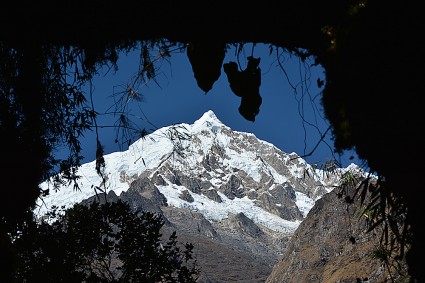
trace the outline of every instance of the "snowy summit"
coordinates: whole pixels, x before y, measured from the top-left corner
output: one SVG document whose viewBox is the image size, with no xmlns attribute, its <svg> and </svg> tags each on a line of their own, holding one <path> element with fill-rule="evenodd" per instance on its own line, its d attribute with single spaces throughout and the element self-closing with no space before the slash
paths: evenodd
<svg viewBox="0 0 425 283">
<path fill-rule="evenodd" d="M 182 208 L 200 213 L 209 221 L 220 221 L 234 215 L 242 213 L 257 225 L 279 232 L 292 233 L 306 216 L 316 200 L 333 188 L 338 180 L 312 167 L 294 153 L 288 154 L 249 133 L 234 131 L 222 123 L 210 109 L 192 124 L 179 124 L 161 128 L 130 145 L 128 150 L 105 155 L 107 181 L 104 187 L 101 183 L 102 178 L 95 173 L 95 161 L 81 165 L 78 172 L 81 177 L 78 181 L 81 191 L 74 191 L 73 186 L 63 187 L 56 191 L 51 190 L 48 196 L 39 201 L 35 213 L 41 217 L 53 206 L 69 208 L 74 204 L 96 195 L 95 187 L 106 188 L 107 192 L 113 191 L 118 197 L 129 189 L 134 181 L 144 179 L 151 183 L 165 198 L 168 206 Z M 51 184 L 47 181 L 41 184 L 42 189 L 47 189 Z M 343 170 L 359 170 L 357 166 L 353 165 Z"/>
</svg>

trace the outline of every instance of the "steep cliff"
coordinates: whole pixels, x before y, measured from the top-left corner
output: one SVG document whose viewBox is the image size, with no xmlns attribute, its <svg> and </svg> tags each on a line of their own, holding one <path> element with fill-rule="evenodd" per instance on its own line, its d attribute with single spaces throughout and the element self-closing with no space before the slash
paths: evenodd
<svg viewBox="0 0 425 283">
<path fill-rule="evenodd" d="M 345 196 L 353 196 L 354 188 L 350 187 L 342 191 L 338 188 L 327 194 L 317 201 L 304 220 L 300 225 L 289 242 L 286 250 L 281 261 L 276 264 L 271 274 L 267 279 L 266 283 L 314 283 L 337 283 L 408 282 L 407 279 L 393 270 L 389 273 L 386 265 L 381 261 L 372 257 L 372 253 L 378 248 L 382 230 L 378 229 L 367 232 L 368 226 L 365 216 L 358 213 L 360 207 L 358 198 L 351 204 L 347 203 Z"/>
</svg>

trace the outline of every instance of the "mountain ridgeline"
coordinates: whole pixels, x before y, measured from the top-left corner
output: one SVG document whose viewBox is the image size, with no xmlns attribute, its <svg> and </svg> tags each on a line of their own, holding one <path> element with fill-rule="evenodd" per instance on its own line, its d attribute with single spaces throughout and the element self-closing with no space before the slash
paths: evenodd
<svg viewBox="0 0 425 283">
<path fill-rule="evenodd" d="M 333 264 L 334 271 L 326 269 L 332 258 L 348 254 L 358 261 L 362 256 L 353 256 L 354 249 L 328 248 L 324 261 L 318 256 L 318 263 L 298 262 L 294 256 L 302 254 L 295 252 L 303 249 L 302 243 L 308 243 L 312 236 L 324 235 L 320 240 L 329 245 L 344 243 L 327 238 L 336 234 L 323 234 L 324 225 L 319 226 L 311 224 L 306 218 L 331 218 L 326 231 L 330 229 L 330 224 L 341 225 L 335 212 L 333 217 L 316 206 L 326 207 L 333 204 L 341 209 L 342 205 L 330 197 L 341 181 L 340 176 L 346 172 L 362 175 L 363 171 L 353 164 L 346 168 L 336 168 L 332 173 L 315 168 L 294 153 L 288 154 L 249 133 L 234 131 L 222 123 L 212 111 L 208 111 L 199 119 L 192 124 L 180 124 L 162 128 L 133 143 L 128 150 L 105 155 L 105 167 L 103 180 L 95 171 L 95 161 L 83 165 L 78 169 L 81 177 L 78 181 L 79 191 L 73 190 L 73 186 L 63 187 L 41 199 L 35 213 L 41 217 L 54 206 L 69 208 L 76 203 L 88 204 L 94 201 L 114 201 L 121 199 L 128 202 L 135 211 L 148 211 L 160 214 L 165 220 L 164 235 L 176 230 L 179 242 L 190 242 L 194 244 L 194 252 L 201 271 L 199 282 L 278 282 L 295 282 L 283 278 L 291 278 L 290 272 L 300 273 L 296 266 L 313 269 L 314 279 L 304 282 L 322 282 L 324 272 L 335 273 L 345 264 Z M 373 271 L 354 268 L 348 277 L 334 275 L 331 279 L 366 280 Z M 46 190 L 51 184 L 47 181 L 40 186 Z M 379 271 L 382 265 L 373 266 L 375 273 Z M 331 228 L 340 231 L 345 228 L 335 227 Z M 298 227 L 305 227 L 301 235 Z M 304 280 L 312 274 L 304 274 Z M 353 281 L 331 281 L 336 282 L 357 282 Z M 367 251 L 361 250 L 364 257 Z"/>
</svg>

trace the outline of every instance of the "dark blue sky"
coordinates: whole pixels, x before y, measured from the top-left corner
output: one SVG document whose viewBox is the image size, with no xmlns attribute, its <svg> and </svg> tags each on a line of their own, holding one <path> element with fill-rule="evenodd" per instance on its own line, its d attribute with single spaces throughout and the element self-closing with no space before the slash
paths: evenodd
<svg viewBox="0 0 425 283">
<path fill-rule="evenodd" d="M 142 97 L 142 101 L 130 101 L 130 116 L 137 127 L 149 130 L 178 123 L 192 123 L 208 110 L 212 110 L 221 121 L 234 130 L 254 133 L 259 138 L 269 142 L 287 153 L 295 152 L 299 155 L 309 154 L 319 141 L 321 136 L 328 127 L 320 104 L 321 94 L 316 82 L 318 78 L 324 79 L 324 70 L 319 66 L 312 67 L 313 59 L 303 63 L 297 58 L 281 51 L 280 64 L 278 63 L 276 51 L 269 55 L 268 45 L 256 45 L 252 54 L 252 44 L 247 44 L 246 54 L 241 53 L 239 59 L 242 69 L 246 67 L 246 56 L 261 57 L 260 65 L 262 76 L 260 91 L 263 100 L 255 122 L 247 121 L 240 115 L 238 109 L 241 99 L 231 92 L 226 75 L 222 69 L 221 76 L 206 95 L 197 85 L 186 53 L 176 53 L 165 60 L 158 60 L 157 83 L 151 81 L 147 84 L 138 85 L 133 89 Z M 117 100 L 120 94 L 131 81 L 138 68 L 139 54 L 135 52 L 120 58 L 118 65 L 119 69 L 116 73 L 112 70 L 99 75 L 92 83 L 92 91 L 96 110 L 100 113 L 106 112 L 114 103 L 114 93 Z M 333 143 L 329 132 L 312 155 L 304 158 L 307 162 L 321 164 L 335 158 L 345 167 L 352 162 L 361 165 L 354 152 L 348 152 L 341 156 L 333 155 Z M 120 117 L 109 114 L 99 117 L 98 125 L 106 127 L 99 130 L 99 135 L 106 154 L 126 149 L 126 144 L 116 143 L 116 132 L 112 126 Z M 82 140 L 84 162 L 94 161 L 96 140 L 94 133 L 88 132 Z M 238 60 L 233 49 L 227 52 L 224 63 Z M 355 159 L 348 160 L 354 153 Z"/>
</svg>

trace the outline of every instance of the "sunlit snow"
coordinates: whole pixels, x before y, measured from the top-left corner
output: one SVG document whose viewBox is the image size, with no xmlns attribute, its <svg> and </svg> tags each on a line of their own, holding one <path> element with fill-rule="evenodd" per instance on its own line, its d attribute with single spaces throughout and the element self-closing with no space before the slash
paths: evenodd
<svg viewBox="0 0 425 283">
<path fill-rule="evenodd" d="M 194 145 L 189 141 L 182 141 L 182 145 L 188 147 L 192 155 L 186 158 L 183 163 L 176 162 L 176 166 L 191 168 L 196 165 L 211 148 L 214 143 L 224 147 L 226 157 L 222 161 L 223 168 L 237 168 L 244 171 L 252 178 L 257 181 L 261 180 L 260 169 L 267 165 L 267 172 L 272 175 L 276 182 L 283 183 L 287 181 L 287 177 L 280 175 L 275 169 L 261 161 L 254 152 L 246 151 L 236 152 L 229 147 L 232 138 L 223 132 L 232 130 L 220 122 L 212 111 L 207 111 L 203 116 L 192 124 L 181 124 L 179 128 L 190 136 L 198 138 L 202 143 Z M 127 151 L 113 153 L 105 156 L 106 167 L 105 172 L 108 178 L 106 183 L 108 192 L 112 190 L 118 195 L 129 189 L 130 182 L 147 170 L 153 170 L 172 156 L 175 144 L 170 141 L 171 127 L 164 127 L 137 141 L 129 147 Z M 196 194 L 189 191 L 195 201 L 190 203 L 178 198 L 182 191 L 187 190 L 187 188 L 170 184 L 166 186 L 157 186 L 159 190 L 167 199 L 169 205 L 177 207 L 184 207 L 202 213 L 208 220 L 217 221 L 227 218 L 230 213 L 234 214 L 242 212 L 256 223 L 263 225 L 273 230 L 283 232 L 292 232 L 299 226 L 299 221 L 293 222 L 287 221 L 255 205 L 254 201 L 247 197 L 241 198 L 229 199 L 224 195 L 218 192 L 223 201 L 219 203 L 212 200 L 203 195 Z M 78 172 L 81 178 L 77 181 L 81 190 L 75 191 L 72 185 L 63 187 L 58 191 L 50 191 L 49 195 L 38 202 L 38 207 L 35 211 L 36 215 L 43 216 L 53 205 L 68 208 L 81 201 L 96 194 L 96 187 L 103 188 L 101 184 L 101 178 L 96 174 L 94 161 L 81 166 Z M 305 217 L 314 204 L 314 201 L 302 193 L 296 192 L 296 204 Z M 224 175 L 224 171 L 220 169 L 210 175 L 216 177 L 209 181 L 214 186 L 219 186 L 230 174 L 219 179 L 219 175 Z M 290 169 L 295 176 L 302 174 L 294 164 Z M 47 189 L 49 185 L 48 181 L 41 184 L 42 189 Z M 200 134 L 204 131 L 211 134 Z M 240 139 L 240 135 L 236 135 L 236 139 Z M 197 168 L 199 172 L 205 169 Z M 304 162 L 300 158 L 297 162 Z"/>
<path fill-rule="evenodd" d="M 159 191 L 167 197 L 168 204 L 180 208 L 186 208 L 203 214 L 206 219 L 215 221 L 219 221 L 227 218 L 230 213 L 235 214 L 243 212 L 248 218 L 252 219 L 255 223 L 263 225 L 273 230 L 281 232 L 294 232 L 300 223 L 287 221 L 256 206 L 253 201 L 246 197 L 240 198 L 236 198 L 232 200 L 228 199 L 225 195 L 219 192 L 218 193 L 222 200 L 221 203 L 216 202 L 203 195 L 196 194 L 189 191 L 195 202 L 190 203 L 179 198 L 180 194 L 187 189 L 185 187 L 173 185 L 166 186 L 158 186 Z"/>
</svg>

